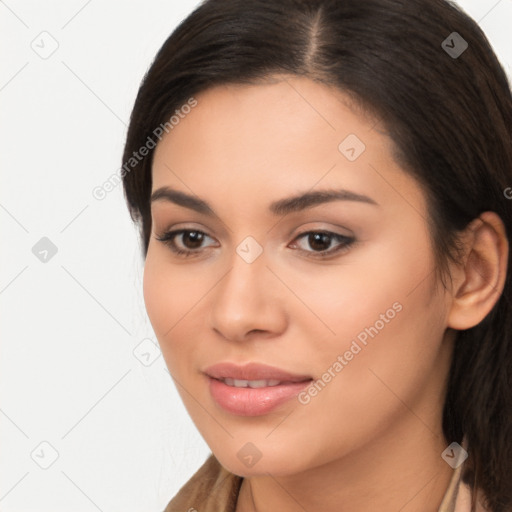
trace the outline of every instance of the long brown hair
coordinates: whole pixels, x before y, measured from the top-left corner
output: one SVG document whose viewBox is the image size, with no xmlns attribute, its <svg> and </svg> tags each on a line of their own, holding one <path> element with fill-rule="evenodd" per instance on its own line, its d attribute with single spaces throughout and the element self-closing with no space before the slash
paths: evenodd
<svg viewBox="0 0 512 512">
<path fill-rule="evenodd" d="M 437 0 L 205 0 L 176 28 L 160 49 L 141 84 L 132 113 L 123 158 L 125 164 L 140 147 L 148 146 L 160 125 L 170 127 L 168 118 L 194 95 L 216 85 L 231 83 L 254 83 L 273 74 L 289 74 L 307 77 L 338 88 L 353 98 L 363 109 L 381 120 L 395 144 L 397 162 L 422 185 L 428 200 L 430 233 L 439 271 L 444 275 L 449 259 L 457 259 L 457 234 L 483 211 L 495 211 L 505 223 L 508 239 L 512 241 L 512 205 L 505 192 L 512 184 L 512 100 L 509 82 L 484 33 L 475 22 L 450 1 Z M 443 414 L 443 430 L 447 443 L 467 439 L 470 454 L 463 481 L 482 489 L 493 512 L 512 511 L 512 283 L 509 271 L 503 292 L 490 314 L 476 327 L 458 332 Z M 123 175 L 123 186 L 132 219 L 139 224 L 145 257 L 151 230 L 150 196 L 152 184 L 151 167 L 154 148 Z"/>
</svg>

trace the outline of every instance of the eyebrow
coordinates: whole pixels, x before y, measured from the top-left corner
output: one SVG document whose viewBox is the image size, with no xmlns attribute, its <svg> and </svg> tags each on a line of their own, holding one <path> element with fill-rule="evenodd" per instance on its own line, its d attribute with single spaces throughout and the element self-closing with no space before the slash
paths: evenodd
<svg viewBox="0 0 512 512">
<path fill-rule="evenodd" d="M 275 215 L 283 215 L 308 209 L 320 204 L 336 201 L 338 200 L 359 202 L 379 206 L 375 200 L 367 196 L 343 189 L 328 189 L 318 191 L 301 193 L 297 195 L 272 202 L 269 206 L 269 211 Z M 214 211 L 207 202 L 195 196 L 167 187 L 161 187 L 152 193 L 150 200 L 151 203 L 158 201 L 167 201 L 209 216 L 215 215 Z"/>
</svg>

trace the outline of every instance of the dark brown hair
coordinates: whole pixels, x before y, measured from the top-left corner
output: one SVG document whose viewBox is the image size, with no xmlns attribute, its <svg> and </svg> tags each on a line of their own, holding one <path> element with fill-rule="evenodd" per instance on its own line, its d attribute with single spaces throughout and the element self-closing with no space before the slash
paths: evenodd
<svg viewBox="0 0 512 512">
<path fill-rule="evenodd" d="M 209 0 L 199 5 L 166 40 L 144 78 L 132 112 L 123 158 L 124 164 L 154 136 L 156 128 L 168 122 L 170 116 L 192 96 L 216 85 L 254 83 L 278 73 L 303 76 L 335 87 L 347 94 L 382 123 L 394 142 L 397 162 L 421 184 L 428 200 L 429 222 L 438 269 L 443 275 L 449 261 L 457 258 L 457 234 L 483 211 L 495 211 L 505 223 L 508 240 L 512 240 L 512 207 L 504 192 L 512 183 L 512 101 L 509 81 L 481 28 L 452 2 L 440 0 Z M 470 453 L 463 481 L 482 489 L 493 512 L 512 511 L 512 272 L 508 272 L 503 293 L 489 315 L 476 327 L 458 332 L 443 414 L 443 430 L 447 443 L 467 438 Z M 123 173 L 123 186 L 132 219 L 139 224 L 145 257 L 151 232 L 150 196 L 152 185 L 151 167 L 154 149 L 131 170 Z M 454 47 L 454 31 L 468 44 L 461 55 L 451 55 L 443 41 Z"/>
</svg>

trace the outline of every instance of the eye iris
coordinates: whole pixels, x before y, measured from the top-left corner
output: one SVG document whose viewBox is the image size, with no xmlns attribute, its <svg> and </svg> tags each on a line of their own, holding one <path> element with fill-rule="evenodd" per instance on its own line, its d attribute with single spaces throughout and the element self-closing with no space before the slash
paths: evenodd
<svg viewBox="0 0 512 512">
<path fill-rule="evenodd" d="M 189 231 L 182 234 L 183 238 L 184 245 L 189 249 L 194 249 L 200 247 L 204 237 L 203 233 L 198 232 L 194 231 Z M 192 241 L 192 243 L 190 246 L 187 242 L 186 244 L 187 239 Z"/>
<path fill-rule="evenodd" d="M 329 248 L 330 243 L 330 235 L 323 233 L 313 233 L 308 236 L 308 242 L 313 249 L 321 251 Z M 319 242 L 320 246 L 317 246 Z"/>
</svg>

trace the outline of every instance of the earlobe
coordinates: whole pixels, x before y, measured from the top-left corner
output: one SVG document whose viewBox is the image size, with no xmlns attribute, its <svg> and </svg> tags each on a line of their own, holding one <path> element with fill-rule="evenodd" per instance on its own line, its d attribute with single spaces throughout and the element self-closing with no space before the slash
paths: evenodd
<svg viewBox="0 0 512 512">
<path fill-rule="evenodd" d="M 503 290 L 507 271 L 509 247 L 504 225 L 500 217 L 494 212 L 487 211 L 483 213 L 469 224 L 466 230 L 466 255 L 463 267 L 457 270 L 461 272 L 460 277 L 453 290 L 451 309 L 449 313 L 447 326 L 459 330 L 464 330 L 476 326 L 486 317 L 498 300 Z"/>
</svg>

